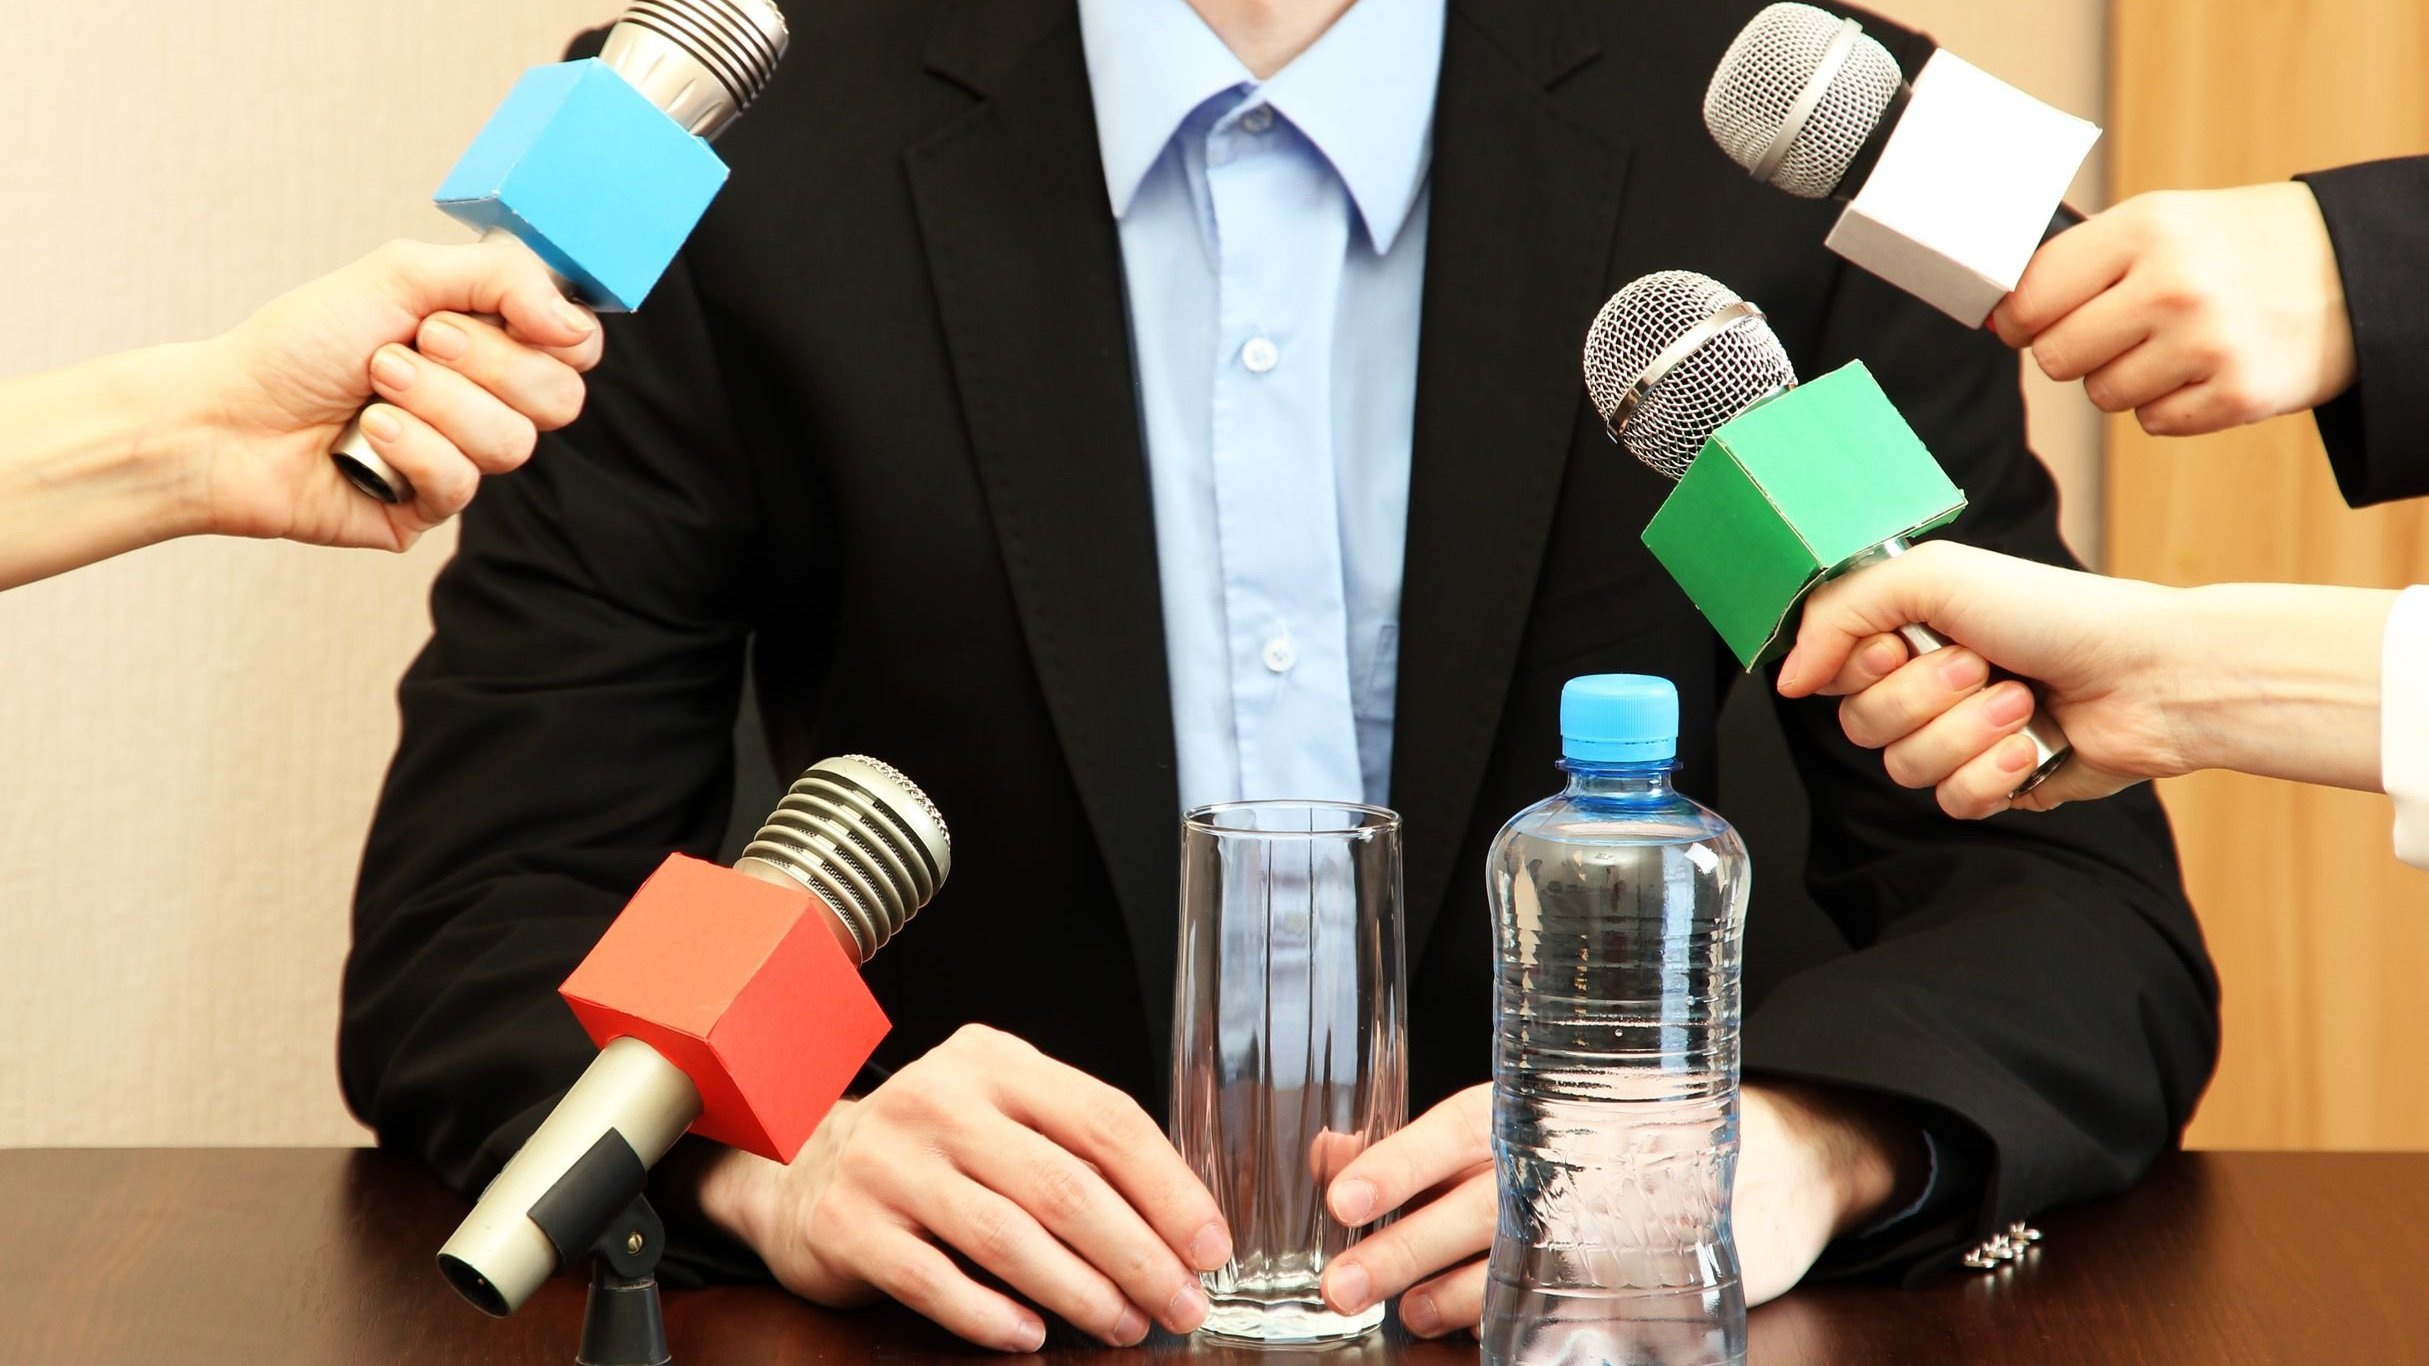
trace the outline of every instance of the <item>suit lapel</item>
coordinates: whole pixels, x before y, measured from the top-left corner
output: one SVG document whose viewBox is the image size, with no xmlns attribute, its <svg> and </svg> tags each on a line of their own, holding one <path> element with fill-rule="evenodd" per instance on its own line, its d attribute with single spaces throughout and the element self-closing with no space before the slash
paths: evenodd
<svg viewBox="0 0 2429 1366">
<path fill-rule="evenodd" d="M 1584 404 L 1578 357 L 1586 327 L 1602 301 L 1621 191 L 1626 150 L 1561 116 L 1548 86 L 1595 56 L 1595 37 L 1573 0 L 1455 0 L 1447 29 L 1436 121 L 1395 726 L 1393 792 L 1404 821 L 1409 957 L 1417 961 L 1447 897 L 1481 892 L 1449 887 L 1506 701 L 1562 478 Z"/>
<path fill-rule="evenodd" d="M 958 0 L 944 9 L 927 54 L 931 69 L 982 96 L 982 102 L 905 155 L 971 443 L 1038 678 L 1129 930 L 1158 1071 L 1166 1069 L 1177 934 L 1178 794 L 1151 499 L 1137 412 L 1117 232 L 1107 201 L 1077 20 L 1070 0 Z"/>
</svg>

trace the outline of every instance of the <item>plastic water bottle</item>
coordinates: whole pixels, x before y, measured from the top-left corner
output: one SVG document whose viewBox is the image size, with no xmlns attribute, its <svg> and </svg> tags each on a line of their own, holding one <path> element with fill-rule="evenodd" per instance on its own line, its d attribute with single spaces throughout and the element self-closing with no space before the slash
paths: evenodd
<svg viewBox="0 0 2429 1366">
<path fill-rule="evenodd" d="M 1745 1361 L 1746 1317 L 1729 1211 L 1737 1145 L 1741 943 L 1751 871 L 1743 843 L 1728 822 L 1673 790 L 1678 713 L 1676 688 L 1664 678 L 1602 674 L 1571 680 L 1561 698 L 1565 791 L 1517 814 L 1498 835 L 1487 866 L 1499 948 L 1493 1128 L 1500 1207 L 1481 1327 L 1484 1362 L 1508 1366 L 1717 1366 Z"/>
</svg>

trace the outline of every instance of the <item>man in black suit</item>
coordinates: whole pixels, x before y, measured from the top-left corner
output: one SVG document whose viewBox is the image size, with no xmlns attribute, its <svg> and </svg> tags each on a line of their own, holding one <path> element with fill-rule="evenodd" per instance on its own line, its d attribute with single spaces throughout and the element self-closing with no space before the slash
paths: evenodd
<svg viewBox="0 0 2429 1366">
<path fill-rule="evenodd" d="M 1153 1131 L 1166 1082 L 1182 761 L 1167 653 L 1166 556 L 1151 487 L 1173 454 L 1142 438 L 1159 391 L 1135 317 L 1172 302 L 1125 259 L 1075 0 L 887 0 L 817 7 L 768 97 L 725 141 L 735 181 L 594 384 L 590 413 L 554 453 L 477 504 L 434 597 L 435 639 L 402 685 L 405 733 L 365 858 L 340 1057 L 350 1102 L 383 1136 L 471 1192 L 500 1166 L 592 1054 L 552 990 L 665 852 L 712 853 L 727 815 L 745 654 L 780 769 L 847 748 L 883 755 L 927 786 L 957 831 L 955 882 L 868 971 L 896 1027 L 878 1056 L 891 1076 L 831 1117 L 790 1169 L 694 1147 L 660 1168 L 660 1194 L 688 1211 L 687 1266 L 716 1275 L 756 1269 L 828 1304 L 891 1294 L 975 1341 L 1025 1350 L 1044 1334 L 1031 1303 L 1115 1343 L 1204 1314 L 1192 1274 L 1228 1250 L 1210 1202 Z M 1455 1131 L 1489 1067 L 1491 961 L 1482 854 L 1504 816 L 1551 790 L 1559 683 L 1582 672 L 1646 671 L 1680 684 L 1682 787 L 1710 792 L 1717 709 L 1738 675 L 1716 640 L 1635 539 L 1667 486 L 1614 452 L 1584 403 L 1576 363 L 1587 322 L 1611 289 L 1652 268 L 1698 268 L 1762 302 L 1804 374 L 1863 356 L 1973 501 L 1959 535 L 2034 558 L 2062 560 L 2051 482 L 2023 446 L 2014 358 L 1824 254 L 1827 207 L 1788 203 L 1730 169 L 1697 122 L 1701 84 L 1752 5 L 1449 0 L 1422 184 L 1428 213 L 1407 451 L 1387 798 L 1405 816 L 1412 1102 Z M 1846 743 L 1826 702 L 1779 709 L 1814 811 L 1811 918 L 1757 906 L 1749 932 L 1740 1241 L 1756 1299 L 1824 1266 L 1925 1275 L 2010 1218 L 2123 1188 L 2176 1139 L 2216 1056 L 2215 986 L 2157 805 L 2143 795 L 2016 825 L 1955 826 Z M 1326 1285 L 1336 1304 L 1396 1293 L 1418 1332 L 1471 1326 L 1490 1218 L 1467 1205 Z M 1258 78 L 1316 44 L 1345 1 L 1192 0 Z M 1021 1300 L 979 1283 L 948 1251 L 990 1271 Z M 1922 40 L 1875 26 L 1912 66 Z M 1218 95 L 1240 120 L 1254 81 Z"/>
</svg>

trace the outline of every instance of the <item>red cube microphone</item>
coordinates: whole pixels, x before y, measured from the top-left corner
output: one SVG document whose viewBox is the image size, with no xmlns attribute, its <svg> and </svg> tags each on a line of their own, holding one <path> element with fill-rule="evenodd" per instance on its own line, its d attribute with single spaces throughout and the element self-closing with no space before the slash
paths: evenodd
<svg viewBox="0 0 2429 1366">
<path fill-rule="evenodd" d="M 651 876 L 560 990 L 602 1052 L 489 1186 L 438 1257 L 443 1274 L 473 1305 L 500 1317 L 521 1306 L 552 1273 L 600 1245 L 653 1266 L 662 1232 L 640 1199 L 647 1171 L 686 1131 L 788 1163 L 858 1073 L 889 1026 L 857 969 L 933 897 L 950 871 L 950 834 L 932 802 L 899 771 L 863 755 L 822 760 L 803 774 L 731 869 L 674 854 Z M 648 1277 L 628 1271 L 632 1289 Z"/>
</svg>

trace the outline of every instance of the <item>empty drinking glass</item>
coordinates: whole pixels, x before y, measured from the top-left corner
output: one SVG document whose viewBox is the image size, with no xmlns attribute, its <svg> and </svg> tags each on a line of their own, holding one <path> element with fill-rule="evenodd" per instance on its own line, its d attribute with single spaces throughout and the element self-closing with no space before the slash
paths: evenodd
<svg viewBox="0 0 2429 1366">
<path fill-rule="evenodd" d="M 1350 1316 L 1326 1308 L 1318 1288 L 1324 1266 L 1359 1236 L 1330 1217 L 1323 1198 L 1331 1177 L 1369 1144 L 1399 1128 L 1407 1112 L 1399 818 L 1381 807 L 1310 801 L 1257 801 L 1198 808 L 1184 818 L 1180 949 L 1175 1002 L 1171 1137 L 1215 1197 L 1233 1234 L 1233 1261 L 1204 1280 L 1213 1307 L 1202 1331 L 1218 1337 L 1281 1345 L 1341 1341 L 1372 1331 L 1383 1319 L 1380 1304 Z"/>
</svg>

